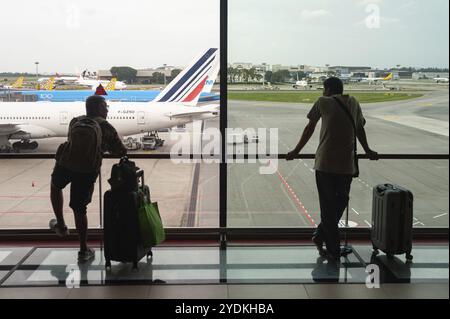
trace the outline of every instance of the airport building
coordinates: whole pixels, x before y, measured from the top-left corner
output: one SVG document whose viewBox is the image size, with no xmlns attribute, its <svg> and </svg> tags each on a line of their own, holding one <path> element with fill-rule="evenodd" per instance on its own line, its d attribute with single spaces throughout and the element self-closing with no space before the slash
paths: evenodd
<svg viewBox="0 0 450 319">
<path fill-rule="evenodd" d="M 152 69 L 153 68 L 139 69 L 137 71 L 136 78 L 137 84 L 148 84 L 152 80 L 153 74 L 158 72 L 163 74 L 167 77 L 171 77 L 171 72 L 176 69 L 182 69 L 182 67 L 167 66 L 165 67 L 160 67 Z M 113 76 L 112 75 L 110 70 L 98 70 L 97 73 L 97 78 L 101 80 L 111 80 Z"/>
<path fill-rule="evenodd" d="M 371 67 L 363 66 L 330 66 L 328 69 L 328 70 L 337 74 L 345 74 L 360 73 L 364 73 L 371 72 L 372 68 Z"/>
</svg>

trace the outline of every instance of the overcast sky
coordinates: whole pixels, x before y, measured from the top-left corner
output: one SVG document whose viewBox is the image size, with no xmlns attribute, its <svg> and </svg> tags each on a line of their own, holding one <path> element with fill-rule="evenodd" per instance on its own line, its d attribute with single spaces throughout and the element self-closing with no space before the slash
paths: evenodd
<svg viewBox="0 0 450 319">
<path fill-rule="evenodd" d="M 160 66 L 164 63 L 183 67 L 204 49 L 219 46 L 219 0 L 26 0 L 3 0 L 0 7 L 1 48 L 0 71 L 35 72 L 34 61 L 40 61 L 40 72 L 63 72 L 70 73 L 87 68 L 91 70 L 108 69 L 113 66 L 127 65 L 137 68 Z M 340 65 L 364 65 L 376 67 L 391 67 L 397 65 L 422 67 L 426 66 L 449 67 L 449 0 L 229 0 L 229 62 L 244 62 L 277 64 Z"/>
<path fill-rule="evenodd" d="M 35 68 L 34 61 L 40 61 L 39 72 L 66 72 L 75 73 L 77 68 L 82 70 L 86 68 L 91 70 L 108 69 L 113 66 L 131 66 L 136 68 L 160 66 L 164 64 L 183 66 L 187 64 L 202 51 L 210 47 L 219 47 L 219 0 L 213 0 L 70 0 L 2 0 L 0 7 L 1 52 L 0 71 L 34 72 Z"/>
<path fill-rule="evenodd" d="M 265 62 L 270 64 L 347 65 L 354 65 L 380 67 L 391 67 L 396 65 L 426 67 L 448 67 L 449 61 L 449 0 L 443 0 L 275 0 L 229 0 L 229 61 L 238 62 Z M 380 17 L 378 25 L 374 19 L 378 13 Z"/>
</svg>

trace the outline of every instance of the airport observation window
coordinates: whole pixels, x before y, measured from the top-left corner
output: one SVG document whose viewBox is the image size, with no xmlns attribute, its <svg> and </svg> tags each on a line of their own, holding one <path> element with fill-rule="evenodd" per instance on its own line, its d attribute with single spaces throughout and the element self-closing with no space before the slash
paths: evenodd
<svg viewBox="0 0 450 319">
<path fill-rule="evenodd" d="M 227 165 L 227 227 L 315 227 L 320 215 L 314 171 L 314 160 L 305 158 L 287 163 L 284 158 L 296 145 L 308 120 L 307 115 L 323 90 L 323 80 L 331 76 L 339 77 L 344 83 L 345 93 L 354 96 L 359 102 L 367 123 L 365 129 L 370 146 L 379 153 L 393 156 L 373 163 L 366 159 L 360 160 L 361 176 L 352 182 L 349 207 L 350 227 L 371 227 L 372 191 L 377 184 L 394 183 L 411 190 L 415 197 L 414 228 L 439 227 L 448 228 L 448 218 L 449 90 L 448 83 L 437 83 L 436 77 L 448 78 L 448 32 L 438 31 L 448 29 L 448 12 L 439 8 L 444 2 L 435 0 L 428 3 L 416 2 L 405 11 L 406 2 L 359 4 L 349 1 L 321 4 L 314 1 L 278 2 L 268 0 L 258 1 L 257 5 L 252 1 L 228 0 L 227 5 L 227 128 L 249 130 L 249 140 L 262 128 L 262 134 L 269 135 L 271 129 L 276 129 L 278 162 L 272 163 L 274 174 L 262 175 L 259 170 L 268 163 L 235 163 Z M 235 156 L 261 154 L 256 146 L 250 142 L 242 147 L 227 144 L 228 152 Z M 313 135 L 300 154 L 313 155 L 319 146 L 321 125 L 319 121 Z M 430 50 L 439 53 L 426 59 L 415 48 L 415 43 L 421 43 L 427 37 Z M 419 159 L 421 154 L 445 156 L 441 159 L 427 160 Z M 417 21 L 442 21 L 433 25 L 417 23 Z M 390 55 L 377 54 L 388 47 Z M 364 154 L 362 146 L 358 143 L 358 153 Z M 365 46 L 354 46 L 357 41 Z M 267 29 L 267 20 L 273 27 Z M 268 142 L 265 149 L 271 149 Z M 401 155 L 411 156 L 409 160 Z"/>
<path fill-rule="evenodd" d="M 171 35 L 167 34 L 166 24 L 162 23 L 167 17 L 158 18 L 149 24 L 135 23 L 139 21 L 145 21 L 155 4 L 143 2 L 135 6 L 124 6 L 121 15 L 130 21 L 116 34 L 140 45 L 138 52 L 153 52 L 150 60 L 148 54 L 129 54 L 129 49 L 118 54 L 129 58 L 125 61 L 129 67 L 154 68 L 167 63 L 167 78 L 159 79 L 150 86 L 141 83 L 140 77 L 136 82 L 125 80 L 129 88 L 152 91 L 153 93 L 174 78 L 170 71 L 189 66 L 190 62 L 206 49 L 219 47 L 219 1 L 202 0 L 191 2 L 175 0 L 176 4 L 159 1 L 161 7 L 168 7 L 161 12 L 172 12 L 171 17 L 184 27 L 175 31 Z M 129 151 L 130 157 L 148 156 L 141 159 L 133 158 L 137 165 L 145 170 L 145 177 L 151 189 L 152 199 L 158 201 L 164 224 L 168 227 L 180 228 L 187 227 L 219 227 L 219 164 L 191 163 L 176 164 L 167 156 L 158 159 L 158 155 L 168 155 L 175 142 L 170 140 L 170 132 L 159 133 L 161 146 L 155 151 L 151 142 L 149 148 L 137 150 L 134 149 L 144 135 L 153 131 L 143 133 L 141 129 L 132 136 L 133 144 Z M 7 154 L 0 154 L 0 228 L 37 228 L 48 229 L 48 219 L 52 217 L 48 185 L 54 162 L 54 155 L 59 145 L 67 139 L 64 137 L 36 139 L 32 138 L 29 142 L 40 144 L 36 150 L 26 149 L 20 150 L 20 154 L 9 154 L 15 158 L 8 158 Z M 71 73 L 80 65 L 110 68 L 121 63 L 119 56 L 106 60 L 87 55 L 83 50 L 57 54 L 61 59 L 59 64 L 39 64 L 39 70 L 35 70 L 36 65 L 32 64 L 33 75 L 25 80 L 27 89 L 36 84 L 36 77 L 44 77 L 44 73 L 53 73 L 58 66 L 66 69 L 55 71 Z M 82 29 L 72 28 L 73 19 L 45 19 L 52 22 L 43 24 L 41 20 L 32 18 L 34 25 L 62 32 L 67 36 L 59 37 L 57 48 L 64 48 L 84 33 Z M 97 229 L 100 225 L 98 183 L 88 211 L 90 228 Z M 126 125 L 135 125 L 130 120 L 141 120 L 140 116 L 128 113 L 117 113 L 115 107 L 108 119 L 114 121 L 118 132 Z M 40 121 L 50 119 L 41 113 L 48 101 L 36 104 L 35 114 L 17 117 L 12 114 L 0 118 L 9 120 L 30 119 L 34 127 Z M 169 48 L 159 50 L 157 56 L 154 45 L 140 41 L 143 33 L 155 32 L 159 42 L 169 37 L 174 41 Z M 111 167 L 118 159 L 104 159 L 102 172 L 103 192 L 109 188 L 107 181 L 111 172 Z M 106 23 L 102 17 L 82 14 L 82 25 L 96 25 L 100 27 Z M 65 198 L 65 210 L 68 222 L 73 220 L 68 206 L 70 186 L 64 190 Z M 71 120 L 56 112 L 54 118 L 58 125 L 67 125 Z M 108 42 L 98 44 L 107 51 L 116 52 L 123 50 Z M 81 8 L 81 12 L 89 12 L 88 4 L 76 3 L 73 7 Z M 47 94 L 59 93 L 69 87 L 57 84 L 54 91 Z M 49 14 L 57 13 L 63 18 L 67 13 L 64 6 Z M 8 10 L 22 12 L 20 5 L 14 3 Z M 115 15 L 120 4 L 115 4 L 107 16 Z M 23 26 L 19 26 L 12 20 L 10 25 L 21 32 Z M 12 47 L 9 49 L 13 55 L 24 50 Z M 28 62 L 20 61 L 18 57 L 14 63 L 21 67 Z M 10 145 L 18 145 L 22 141 L 13 139 Z M 122 103 L 127 110 L 136 106 Z M 27 36 L 33 36 L 33 30 L 27 30 Z M 178 133 L 188 135 L 189 129 Z M 43 129 L 35 134 L 45 134 Z M 109 7 L 106 0 L 99 0 Z M 0 66 L 0 72 L 4 71 L 4 66 Z M 36 13 L 43 8 L 36 7 Z M 148 126 L 148 117 L 144 122 Z M 13 177 L 12 171 L 18 175 Z M 215 84 L 214 91 L 218 91 Z M 198 38 L 198 34 L 204 35 Z"/>
<path fill-rule="evenodd" d="M 361 177 L 353 181 L 350 197 L 350 227 L 370 228 L 372 188 L 377 184 L 388 182 L 401 184 L 411 189 L 415 196 L 416 211 L 414 228 L 438 227 L 448 229 L 448 85 L 429 80 L 417 80 L 405 70 L 417 51 L 414 46 L 425 38 L 430 39 L 429 48 L 435 48 L 437 43 L 448 44 L 448 33 L 432 30 L 440 23 L 429 23 L 425 30 L 417 30 L 429 16 L 444 14 L 444 10 L 436 11 L 431 4 L 418 3 L 409 18 L 399 10 L 402 4 L 384 4 L 383 12 L 391 12 L 399 17 L 380 18 L 381 27 L 368 27 L 365 20 L 368 14 L 365 5 L 356 5 L 350 0 L 318 6 L 315 1 L 261 0 L 257 1 L 221 0 L 227 9 L 221 16 L 229 19 L 221 22 L 228 35 L 221 53 L 221 89 L 226 91 L 227 99 L 221 100 L 221 113 L 227 116 L 204 121 L 204 129 L 215 128 L 225 134 L 225 129 L 255 129 L 254 136 L 247 135 L 247 142 L 221 145 L 231 156 L 260 154 L 262 147 L 255 138 L 270 137 L 271 128 L 277 131 L 276 148 L 271 161 L 258 158 L 255 162 L 210 164 L 193 162 L 174 164 L 169 155 L 172 145 L 169 133 L 158 133 L 165 142 L 159 150 L 129 151 L 139 167 L 143 168 L 154 200 L 158 201 L 164 223 L 167 227 L 180 228 L 224 227 L 235 228 L 314 228 L 320 220 L 313 159 L 309 157 L 286 163 L 284 157 L 296 144 L 307 121 L 306 116 L 315 100 L 321 95 L 323 77 L 334 75 L 343 78 L 352 74 L 355 79 L 346 81 L 346 91 L 358 98 L 367 121 L 366 128 L 369 143 L 381 154 L 419 155 L 424 154 L 446 155 L 447 159 L 385 159 L 378 162 L 360 161 Z M 39 151 L 48 157 L 30 160 L 24 151 L 24 159 L 0 158 L 0 228 L 47 228 L 51 210 L 48 194 L 48 181 L 54 162 L 50 157 L 64 139 L 56 138 L 50 141 L 42 140 Z M 101 227 L 98 183 L 89 210 L 90 228 Z M 318 147 L 320 124 L 302 154 L 313 155 Z M 105 159 L 102 170 L 103 192 L 108 186 L 106 182 L 115 159 Z M 173 129 L 182 137 L 193 133 L 195 123 Z M 373 84 L 368 78 L 382 78 L 387 71 L 393 74 L 394 81 L 375 80 Z M 141 119 L 134 117 L 110 116 L 110 120 Z M 448 51 L 439 46 L 435 51 L 448 56 Z M 260 174 L 263 167 L 272 169 L 272 174 Z M 399 39 L 408 29 L 408 43 Z M 131 144 L 136 145 L 145 134 L 140 134 Z M 444 17 L 432 21 L 448 21 L 447 9 Z M 211 7 L 211 2 L 203 1 L 202 8 Z M 422 37 L 424 31 L 436 38 Z M 441 58 L 436 55 L 428 67 Z M 66 206 L 67 220 L 73 221 Z M 344 14 L 350 18 L 343 22 L 340 18 Z M 139 34 L 128 28 L 128 35 Z M 190 157 L 196 152 L 190 147 Z M 340 50 L 345 47 L 355 51 Z M 409 25 L 415 16 L 414 25 Z M 365 46 L 354 46 L 355 42 Z M 390 53 L 383 56 L 380 51 Z"/>
</svg>

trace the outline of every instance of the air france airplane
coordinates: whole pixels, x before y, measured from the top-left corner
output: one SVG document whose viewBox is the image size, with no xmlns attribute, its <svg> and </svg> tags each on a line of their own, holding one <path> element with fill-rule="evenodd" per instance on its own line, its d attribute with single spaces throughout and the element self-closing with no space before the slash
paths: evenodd
<svg viewBox="0 0 450 319">
<path fill-rule="evenodd" d="M 219 57 L 217 48 L 210 48 L 194 61 L 182 72 L 151 102 L 146 103 L 138 102 L 133 103 L 109 102 L 109 112 L 107 120 L 113 125 L 121 136 L 127 136 L 186 124 L 193 121 L 217 117 L 219 113 L 219 105 L 215 104 L 197 106 L 198 100 L 208 78 L 216 78 L 219 71 Z M 5 102 L 0 104 L 0 150 L 8 152 L 23 149 L 36 149 L 38 146 L 37 142 L 30 143 L 30 140 L 54 137 L 63 137 L 67 136 L 69 124 L 72 118 L 85 114 L 85 103 L 81 102 L 64 103 L 46 102 L 41 102 L 39 107 L 36 107 L 36 102 Z M 22 141 L 14 144 L 14 148 L 9 144 L 9 139 L 17 139 Z"/>
</svg>

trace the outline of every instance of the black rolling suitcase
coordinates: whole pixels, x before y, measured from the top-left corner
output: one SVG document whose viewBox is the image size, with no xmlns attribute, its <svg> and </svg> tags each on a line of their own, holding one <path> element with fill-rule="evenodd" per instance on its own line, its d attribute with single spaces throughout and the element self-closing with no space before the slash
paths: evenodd
<svg viewBox="0 0 450 319">
<path fill-rule="evenodd" d="M 146 256 L 148 257 L 152 256 L 151 247 L 144 247 L 141 239 L 138 215 L 139 203 L 139 195 L 138 190 L 139 188 L 149 195 L 149 189 L 144 184 L 144 172 L 136 167 L 134 171 L 136 182 L 136 188 L 132 189 L 121 187 L 116 187 L 104 193 L 104 253 L 106 261 L 105 268 L 111 268 L 111 261 L 128 262 L 133 262 L 133 268 L 137 268 L 138 261 Z M 130 167 L 130 163 L 135 164 L 123 158 L 118 165 L 125 164 Z M 141 185 L 136 181 L 141 180 Z M 113 166 L 113 170 L 118 168 Z"/>
<path fill-rule="evenodd" d="M 399 186 L 388 184 L 382 184 L 376 186 L 373 190 L 372 219 L 372 229 L 371 238 L 374 250 L 374 254 L 377 254 L 379 249 L 386 253 L 387 257 L 390 258 L 394 255 L 405 253 L 408 260 L 412 260 L 413 256 L 411 255 L 412 247 L 413 202 L 413 195 L 410 191 Z"/>
</svg>

